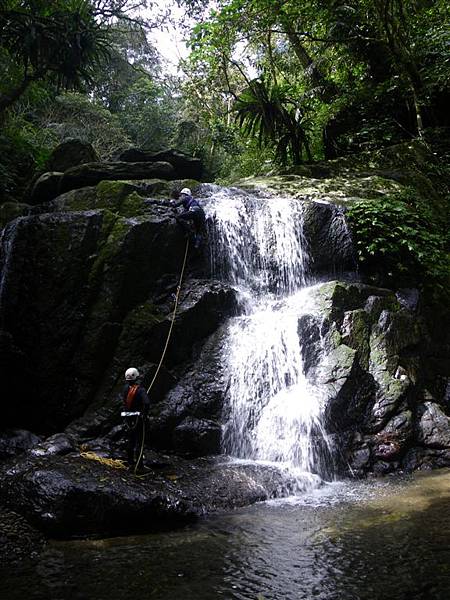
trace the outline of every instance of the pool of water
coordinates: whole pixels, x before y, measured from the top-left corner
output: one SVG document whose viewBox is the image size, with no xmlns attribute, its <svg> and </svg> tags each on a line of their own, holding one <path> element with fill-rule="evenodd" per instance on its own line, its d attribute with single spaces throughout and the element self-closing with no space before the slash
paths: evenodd
<svg viewBox="0 0 450 600">
<path fill-rule="evenodd" d="M 411 478 L 391 478 L 379 481 L 332 483 L 300 497 L 263 503 L 229 513 L 208 518 L 196 524 L 174 532 L 133 537 L 83 541 L 51 542 L 34 564 L 22 565 L 0 580 L 0 597 L 7 599 L 87 599 L 110 600 L 128 598 L 198 600 L 214 599 L 291 600 L 306 599 L 335 600 L 442 600 L 450 599 L 450 469 L 437 472 L 418 474 Z"/>
</svg>

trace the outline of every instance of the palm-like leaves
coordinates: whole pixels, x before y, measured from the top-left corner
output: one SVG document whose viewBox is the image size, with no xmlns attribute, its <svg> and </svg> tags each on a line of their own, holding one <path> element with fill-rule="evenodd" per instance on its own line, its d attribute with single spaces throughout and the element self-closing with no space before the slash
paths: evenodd
<svg viewBox="0 0 450 600">
<path fill-rule="evenodd" d="M 59 86 L 70 87 L 79 86 L 82 81 L 90 81 L 95 68 L 108 56 L 109 45 L 107 35 L 95 20 L 90 0 L 67 0 L 48 3 L 17 1 L 9 1 L 7 10 L 0 11 L 0 37 L 2 46 L 23 66 L 25 76 L 34 79 L 49 75 L 55 78 Z"/>
<path fill-rule="evenodd" d="M 240 95 L 234 105 L 237 121 L 245 134 L 258 139 L 260 146 L 274 144 L 277 155 L 282 163 L 286 164 L 289 154 L 294 164 L 300 164 L 303 148 L 310 160 L 308 139 L 302 124 L 301 113 L 298 107 L 288 97 L 286 88 L 275 84 L 271 86 L 261 79 L 257 79 L 250 82 L 248 87 Z"/>
</svg>

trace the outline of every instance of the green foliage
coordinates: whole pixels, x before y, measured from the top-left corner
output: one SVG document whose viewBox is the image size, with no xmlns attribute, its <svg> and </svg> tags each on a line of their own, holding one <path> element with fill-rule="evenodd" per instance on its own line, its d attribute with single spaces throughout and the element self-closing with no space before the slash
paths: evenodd
<svg viewBox="0 0 450 600">
<path fill-rule="evenodd" d="M 82 94 L 74 92 L 69 92 L 56 97 L 38 116 L 38 120 L 42 128 L 53 135 L 53 146 L 68 138 L 78 138 L 91 143 L 101 160 L 110 160 L 118 153 L 130 145 L 131 141 L 121 124 L 120 119 L 105 108 L 98 102 Z"/>
<path fill-rule="evenodd" d="M 100 27 L 96 21 L 92 3 L 88 0 L 55 0 L 51 3 L 37 1 L 7 0 L 5 8 L 0 14 L 0 38 L 3 52 L 8 54 L 16 66 L 11 69 L 9 74 L 13 85 L 3 90 L 0 99 L 0 111 L 8 108 L 20 97 L 31 82 L 47 78 L 52 81 L 59 87 L 80 87 L 82 83 L 92 81 L 95 71 L 108 57 L 109 45 L 106 31 Z M 11 77 L 12 71 L 16 72 L 16 77 Z"/>
<path fill-rule="evenodd" d="M 411 285 L 430 288 L 438 294 L 447 289 L 450 282 L 450 263 L 448 229 L 447 224 L 441 221 L 424 201 L 412 191 L 408 191 L 379 200 L 365 200 L 356 202 L 347 213 L 356 246 L 358 257 L 364 270 L 382 277 L 381 283 L 388 284 L 398 287 Z"/>
<path fill-rule="evenodd" d="M 268 85 L 263 79 L 251 81 L 249 87 L 243 90 L 233 106 L 238 122 L 246 136 L 257 138 L 260 147 L 272 143 L 275 147 L 275 152 L 282 165 L 287 164 L 289 155 L 294 166 L 301 163 L 303 148 L 311 160 L 308 140 L 302 122 L 302 113 L 299 106 L 289 96 L 289 86 Z"/>
</svg>

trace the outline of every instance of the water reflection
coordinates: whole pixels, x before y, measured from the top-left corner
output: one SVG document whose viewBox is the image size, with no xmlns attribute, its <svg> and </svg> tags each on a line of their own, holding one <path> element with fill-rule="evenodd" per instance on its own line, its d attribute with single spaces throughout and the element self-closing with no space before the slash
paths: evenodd
<svg viewBox="0 0 450 600">
<path fill-rule="evenodd" d="M 450 597 L 450 471 L 417 476 L 414 480 L 393 479 L 389 481 L 331 485 L 296 500 L 271 502 L 209 519 L 181 531 L 148 536 L 102 540 L 53 543 L 41 556 L 38 563 L 9 574 L 0 584 L 0 598 L 64 599 L 68 598 L 110 600 L 125 598 L 178 599 L 296 600 L 301 599 L 338 600 L 397 600 L 404 599 L 443 600 Z"/>
</svg>

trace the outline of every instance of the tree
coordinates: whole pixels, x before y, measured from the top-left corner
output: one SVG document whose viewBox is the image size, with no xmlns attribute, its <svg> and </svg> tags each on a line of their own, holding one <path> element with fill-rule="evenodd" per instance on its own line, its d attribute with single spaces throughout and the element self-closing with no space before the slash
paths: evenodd
<svg viewBox="0 0 450 600">
<path fill-rule="evenodd" d="M 47 79 L 55 83 L 58 88 L 79 87 L 82 82 L 91 81 L 96 67 L 108 57 L 108 39 L 105 31 L 95 19 L 93 7 L 88 0 L 56 0 L 50 4 L 39 0 L 7 0 L 5 9 L 0 12 L 0 34 L 7 85 L 0 95 L 0 113 L 8 108 L 22 95 L 32 82 Z"/>
<path fill-rule="evenodd" d="M 288 95 L 288 88 L 274 84 L 270 86 L 262 79 L 250 81 L 249 87 L 242 92 L 234 104 L 238 121 L 247 136 L 257 136 L 261 147 L 265 143 L 272 143 L 275 147 L 277 156 L 282 164 L 287 164 L 289 155 L 294 165 L 300 164 L 302 160 L 302 151 L 305 150 L 308 160 L 312 159 L 307 136 L 302 123 L 303 117 L 300 107 Z"/>
</svg>

